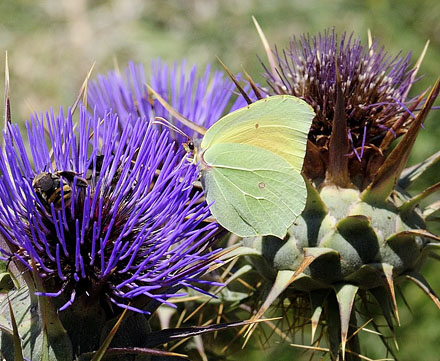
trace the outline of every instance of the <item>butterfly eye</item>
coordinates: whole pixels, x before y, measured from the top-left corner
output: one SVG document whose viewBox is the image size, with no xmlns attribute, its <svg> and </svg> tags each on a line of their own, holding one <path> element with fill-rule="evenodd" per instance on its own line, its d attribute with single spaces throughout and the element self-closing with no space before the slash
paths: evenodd
<svg viewBox="0 0 440 361">
<path fill-rule="evenodd" d="M 190 140 L 187 144 L 188 148 L 190 151 L 194 151 L 195 147 L 194 142 Z"/>
</svg>

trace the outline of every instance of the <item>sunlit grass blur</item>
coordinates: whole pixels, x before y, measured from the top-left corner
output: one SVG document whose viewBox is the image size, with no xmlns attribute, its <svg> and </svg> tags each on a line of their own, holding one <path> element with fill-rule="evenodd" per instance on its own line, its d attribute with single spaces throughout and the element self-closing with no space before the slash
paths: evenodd
<svg viewBox="0 0 440 361">
<path fill-rule="evenodd" d="M 257 18 L 271 44 L 284 48 L 293 34 L 313 33 L 334 27 L 339 32 L 353 32 L 366 42 L 368 29 L 391 54 L 413 52 L 414 63 L 429 39 L 430 46 L 420 71 L 424 76 L 413 89 L 415 95 L 433 83 L 439 74 L 440 52 L 440 3 L 436 0 L 373 0 L 361 2 L 345 0 L 327 1 L 280 0 L 264 1 L 239 0 L 221 1 L 191 0 L 182 1 L 160 0 L 147 1 L 137 0 L 124 1 L 112 0 L 47 0 L 43 1 L 17 0 L 0 2 L 0 42 L 2 51 L 8 51 L 10 74 L 10 93 L 13 122 L 23 122 L 33 112 L 39 112 L 62 106 L 66 108 L 74 102 L 82 82 L 92 64 L 96 62 L 94 74 L 107 72 L 117 66 L 123 70 L 129 60 L 147 64 L 159 57 L 170 63 L 186 60 L 188 65 L 196 64 L 202 68 L 209 63 L 220 69 L 216 56 L 220 57 L 234 73 L 240 72 L 242 65 L 258 82 L 265 83 L 260 74 L 262 70 L 257 55 L 265 57 L 263 49 L 251 19 L 252 14 Z M 409 284 L 406 294 L 412 313 L 400 302 L 402 326 L 396 330 L 400 345 L 399 360 L 418 360 L 434 361 L 439 359 L 437 342 L 440 338 L 440 313 L 424 294 Z M 440 111 L 433 111 L 419 137 L 410 162 L 418 162 L 438 150 L 438 141 L 440 134 Z M 310 356 L 287 346 L 278 346 L 265 352 L 248 350 L 239 352 L 236 359 L 248 359 L 307 360 Z M 432 264 L 427 264 L 427 277 L 434 289 L 440 292 L 439 270 Z M 376 338 L 367 338 L 366 354 L 376 358 L 384 356 Z M 430 171 L 430 180 L 419 187 L 424 188 L 438 178 L 440 166 Z"/>
</svg>

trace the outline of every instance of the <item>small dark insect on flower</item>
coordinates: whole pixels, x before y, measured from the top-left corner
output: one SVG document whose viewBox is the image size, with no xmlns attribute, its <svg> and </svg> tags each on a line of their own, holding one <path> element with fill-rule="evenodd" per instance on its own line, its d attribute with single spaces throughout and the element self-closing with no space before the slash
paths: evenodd
<svg viewBox="0 0 440 361">
<path fill-rule="evenodd" d="M 60 209 L 62 207 L 70 207 L 72 192 L 72 187 L 74 188 L 77 186 L 85 188 L 88 186 L 87 181 L 83 178 L 78 176 L 75 172 L 69 171 L 58 171 L 54 173 L 40 172 L 33 180 L 32 185 L 39 199 L 46 209 L 50 210 L 50 204 L 53 203 L 56 209 Z"/>
<path fill-rule="evenodd" d="M 22 136 L 17 125 L 9 125 L 4 135 L 5 147 L 0 154 L 0 235 L 4 240 L 0 249 L 4 256 L 32 271 L 34 263 L 46 289 L 38 291 L 40 295 L 53 297 L 59 309 L 63 310 L 80 298 L 86 298 L 88 303 L 105 304 L 110 311 L 113 305 L 141 312 L 148 312 L 145 307 L 152 299 L 163 304 L 170 297 L 181 295 L 177 290 L 182 287 L 191 287 L 198 290 L 197 284 L 206 282 L 198 278 L 216 261 L 217 253 L 208 250 L 219 234 L 219 225 L 206 219 L 211 215 L 201 193 L 193 188 L 193 183 L 198 177 L 197 167 L 186 161 L 184 149 L 177 150 L 166 129 L 161 133 L 144 119 L 127 126 L 121 125 L 117 115 L 107 111 L 104 118 L 90 115 L 81 107 L 78 127 L 74 127 L 71 115 L 65 117 L 62 112 L 57 116 L 52 112 L 46 115 L 46 119 L 33 116 L 27 126 L 30 157 L 26 152 Z"/>
</svg>

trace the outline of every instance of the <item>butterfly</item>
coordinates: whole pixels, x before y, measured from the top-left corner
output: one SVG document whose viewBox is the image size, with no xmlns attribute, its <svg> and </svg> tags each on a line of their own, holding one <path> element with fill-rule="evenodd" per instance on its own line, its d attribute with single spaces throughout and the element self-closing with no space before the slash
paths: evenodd
<svg viewBox="0 0 440 361">
<path fill-rule="evenodd" d="M 220 225 L 236 235 L 243 237 L 271 235 L 284 239 L 288 229 L 304 209 L 307 196 L 306 185 L 301 173 L 305 155 L 308 133 L 315 114 L 312 107 L 299 98 L 288 95 L 275 95 L 255 101 L 249 105 L 226 115 L 213 124 L 205 133 L 199 147 L 195 147 L 193 140 L 186 143 L 186 150 L 195 152 L 195 158 L 201 168 L 201 183 L 212 214 Z M 169 110 L 170 106 L 155 92 L 149 88 L 160 102 Z M 177 116 L 174 110 L 171 115 Z"/>
</svg>

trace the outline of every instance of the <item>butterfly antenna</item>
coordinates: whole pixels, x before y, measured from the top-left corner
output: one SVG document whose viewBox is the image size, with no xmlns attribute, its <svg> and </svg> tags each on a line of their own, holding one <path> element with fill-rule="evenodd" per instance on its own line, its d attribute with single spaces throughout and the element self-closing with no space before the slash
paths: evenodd
<svg viewBox="0 0 440 361">
<path fill-rule="evenodd" d="M 248 104 L 252 104 L 252 100 L 249 97 L 236 78 L 232 73 L 217 55 L 217 59 L 220 63 L 229 76 L 236 86 Z"/>
<path fill-rule="evenodd" d="M 281 80 L 279 76 L 279 73 L 276 66 L 276 62 L 266 37 L 262 29 L 254 16 L 252 16 L 252 19 L 259 35 L 266 53 L 269 63 L 272 75 L 275 79 Z"/>
<path fill-rule="evenodd" d="M 261 94 L 260 90 L 249 74 L 246 71 L 242 64 L 242 70 L 248 81 L 257 99 L 263 99 L 263 95 Z"/>
<path fill-rule="evenodd" d="M 186 133 L 177 127 L 166 119 L 162 117 L 158 116 L 156 116 L 152 122 L 154 124 L 159 124 L 168 128 L 185 137 L 189 140 L 191 139 Z"/>
<path fill-rule="evenodd" d="M 158 101 L 169 113 L 181 123 L 186 126 L 200 134 L 203 135 L 206 133 L 206 128 L 197 124 L 190 120 L 185 117 L 176 110 L 152 88 L 147 84 L 146 85 L 148 89 L 150 93 L 151 92 Z"/>
</svg>

